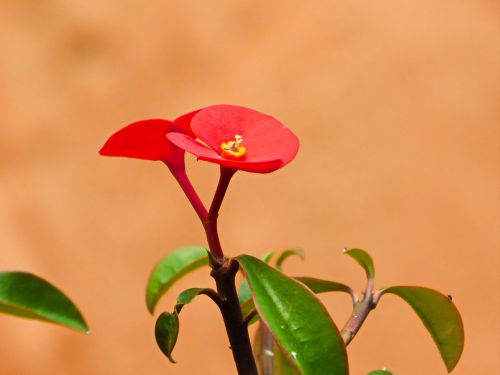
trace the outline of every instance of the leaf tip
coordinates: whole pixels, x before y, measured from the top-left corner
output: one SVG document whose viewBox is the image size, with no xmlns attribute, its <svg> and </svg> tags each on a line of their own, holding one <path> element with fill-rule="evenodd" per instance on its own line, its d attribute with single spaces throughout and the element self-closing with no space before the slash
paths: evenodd
<svg viewBox="0 0 500 375">
<path fill-rule="evenodd" d="M 154 315 L 154 312 L 156 305 L 155 301 L 153 301 L 148 298 L 146 301 L 146 305 L 149 313 L 152 315 Z"/>
</svg>

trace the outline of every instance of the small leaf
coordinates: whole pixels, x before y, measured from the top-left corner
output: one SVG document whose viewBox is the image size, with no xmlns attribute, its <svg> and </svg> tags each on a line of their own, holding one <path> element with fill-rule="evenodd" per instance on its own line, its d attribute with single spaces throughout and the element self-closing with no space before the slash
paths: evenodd
<svg viewBox="0 0 500 375">
<path fill-rule="evenodd" d="M 254 351 L 260 375 L 300 375 L 300 372 L 294 366 L 275 341 L 270 331 L 265 325 L 261 323 L 256 332 L 254 338 Z"/>
<path fill-rule="evenodd" d="M 262 256 L 262 260 L 266 263 L 269 264 L 270 260 L 271 260 L 275 253 L 275 251 L 270 251 L 266 253 Z"/>
<path fill-rule="evenodd" d="M 177 303 L 174 308 L 175 312 L 180 313 L 184 305 L 191 303 L 197 295 L 203 294 L 212 290 L 209 288 L 191 288 L 184 291 L 180 294 L 179 295 L 177 299 Z"/>
<path fill-rule="evenodd" d="M 350 287 L 344 284 L 333 281 L 326 280 L 309 277 L 296 277 L 294 278 L 309 287 L 314 293 L 318 294 L 321 293 L 339 291 L 347 293 L 353 296 L 354 292 Z"/>
<path fill-rule="evenodd" d="M 282 265 L 285 260 L 291 256 L 297 256 L 304 260 L 304 251 L 301 249 L 288 249 L 290 250 L 285 250 L 278 258 L 275 265 L 278 270 L 282 271 Z"/>
<path fill-rule="evenodd" d="M 45 321 L 57 324 L 80 331 L 88 333 L 89 330 L 82 315 L 74 304 L 69 298 L 53 285 L 33 274 L 22 272 L 0 272 L 0 313 L 4 313 L 14 315 L 20 317 Z"/>
<path fill-rule="evenodd" d="M 413 309 L 420 318 L 432 337 L 440 352 L 442 358 L 447 368 L 448 372 L 452 371 L 458 362 L 463 351 L 464 343 L 464 332 L 463 323 L 459 312 L 455 306 L 448 297 L 434 290 L 422 287 L 404 286 L 394 286 L 382 290 L 380 294 L 385 294 L 390 293 L 398 296 L 407 302 Z"/>
<path fill-rule="evenodd" d="M 383 369 L 372 371 L 366 375 L 394 375 L 393 373 L 388 370 L 384 368 Z"/>
<path fill-rule="evenodd" d="M 213 291 L 211 288 L 191 288 L 190 289 L 184 290 L 178 297 L 173 313 L 164 312 L 157 319 L 155 327 L 155 337 L 160 350 L 166 355 L 170 362 L 175 363 L 171 355 L 177 340 L 179 329 L 179 320 L 178 316 L 184 306 L 192 302 L 197 295 L 202 294 L 207 294 Z"/>
<path fill-rule="evenodd" d="M 357 263 L 361 265 L 361 267 L 365 270 L 368 280 L 373 280 L 375 273 L 374 264 L 372 259 L 370 255 L 365 251 L 361 249 L 355 249 L 344 250 L 344 253 L 355 259 Z"/>
<path fill-rule="evenodd" d="M 338 375 L 348 374 L 348 368 L 346 351 L 338 330 L 324 307 L 310 290 L 297 281 L 288 277 L 254 257 L 247 255 L 241 255 L 237 257 L 252 290 L 252 296 L 260 317 L 269 329 L 286 354 L 297 367 L 303 375 L 325 374 Z"/>
<path fill-rule="evenodd" d="M 160 349 L 164 355 L 168 358 L 171 363 L 175 363 L 175 362 L 171 355 L 176 343 L 178 335 L 179 329 L 179 321 L 178 316 L 176 312 L 172 313 L 164 312 L 158 318 L 155 325 L 155 335 L 156 341 Z"/>
<path fill-rule="evenodd" d="M 206 248 L 195 246 L 183 247 L 176 250 L 169 254 L 158 263 L 151 274 L 147 284 L 146 293 L 146 303 L 149 311 L 152 315 L 159 300 L 170 288 L 174 283 L 187 274 L 203 266 L 208 265 L 208 254 Z"/>
</svg>

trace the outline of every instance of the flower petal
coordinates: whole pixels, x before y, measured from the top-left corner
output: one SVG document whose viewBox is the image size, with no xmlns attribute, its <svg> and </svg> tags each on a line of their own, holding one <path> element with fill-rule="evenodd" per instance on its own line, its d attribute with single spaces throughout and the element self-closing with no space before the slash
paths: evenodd
<svg viewBox="0 0 500 375">
<path fill-rule="evenodd" d="M 193 154 L 198 157 L 206 157 L 211 158 L 219 156 L 215 151 L 198 142 L 193 138 L 185 134 L 175 132 L 171 132 L 167 134 L 167 139 L 172 143 L 178 147 Z"/>
<path fill-rule="evenodd" d="M 99 152 L 102 155 L 134 158 L 157 161 L 160 160 L 165 162 L 170 165 L 175 164 L 182 163 L 183 159 L 184 151 L 176 147 L 167 140 L 166 135 L 169 131 L 185 131 L 184 124 L 177 124 L 168 120 L 158 119 L 151 119 L 132 123 L 113 134 L 104 145 Z"/>
<path fill-rule="evenodd" d="M 220 152 L 221 143 L 234 140 L 235 135 L 240 135 L 243 139 L 242 146 L 246 147 L 245 162 L 259 162 L 275 160 L 281 160 L 281 167 L 289 163 L 298 152 L 299 144 L 298 138 L 280 122 L 272 117 L 254 110 L 244 107 L 228 105 L 214 105 L 200 110 L 192 117 L 191 128 L 195 135 L 218 153 Z"/>
<path fill-rule="evenodd" d="M 277 159 L 271 160 L 258 160 L 254 159 L 253 161 L 239 160 L 232 160 L 223 158 L 212 149 L 198 142 L 193 138 L 181 133 L 174 133 L 176 132 L 167 134 L 167 138 L 175 145 L 194 155 L 199 159 L 219 164 L 226 167 L 257 173 L 268 173 L 280 168 L 283 164 L 281 160 Z"/>
<path fill-rule="evenodd" d="M 194 111 L 193 111 L 183 115 L 179 117 L 174 120 L 174 123 L 179 126 L 183 129 L 183 133 L 187 134 L 192 137 L 195 138 L 195 136 L 191 129 L 191 121 L 194 116 L 195 115 L 201 110 L 199 109 Z"/>
</svg>

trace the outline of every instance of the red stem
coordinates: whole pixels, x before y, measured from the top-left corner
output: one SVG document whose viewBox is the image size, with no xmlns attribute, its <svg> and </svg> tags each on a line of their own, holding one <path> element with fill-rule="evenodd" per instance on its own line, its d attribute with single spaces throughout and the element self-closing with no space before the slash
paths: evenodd
<svg viewBox="0 0 500 375">
<path fill-rule="evenodd" d="M 201 221 L 204 222 L 208 214 L 206 209 L 204 205 L 191 183 L 186 173 L 185 168 L 183 163 L 181 166 L 171 166 L 167 164 L 170 170 L 180 185 L 189 201 L 196 212 Z"/>
<path fill-rule="evenodd" d="M 220 266 L 224 263 L 224 256 L 220 241 L 218 234 L 217 223 L 220 208 L 230 182 L 233 175 L 235 174 L 236 170 L 223 167 L 220 168 L 220 178 L 213 200 L 208 213 L 202 222 L 204 227 L 209 245 L 209 247 L 215 262 Z"/>
</svg>

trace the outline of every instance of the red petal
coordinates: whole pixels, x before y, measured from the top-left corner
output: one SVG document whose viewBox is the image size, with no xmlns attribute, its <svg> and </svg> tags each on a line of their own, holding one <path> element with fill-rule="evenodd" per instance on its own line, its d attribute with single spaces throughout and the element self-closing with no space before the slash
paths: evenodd
<svg viewBox="0 0 500 375">
<path fill-rule="evenodd" d="M 235 135 L 241 135 L 243 139 L 242 145 L 246 147 L 245 160 L 237 163 L 260 162 L 281 160 L 281 167 L 289 163 L 298 152 L 299 144 L 298 138 L 280 122 L 272 117 L 249 108 L 227 105 L 215 105 L 203 109 L 194 115 L 191 121 L 191 128 L 195 135 L 219 154 L 221 143 L 234 140 Z"/>
<path fill-rule="evenodd" d="M 194 111 L 193 111 L 183 115 L 179 117 L 174 120 L 174 123 L 182 128 L 184 133 L 192 137 L 196 137 L 195 136 L 191 129 L 191 121 L 194 116 L 195 115 L 201 110 L 199 109 Z"/>
<path fill-rule="evenodd" d="M 181 133 L 172 132 L 167 134 L 167 137 L 169 141 L 178 147 L 195 155 L 198 157 L 207 157 L 211 158 L 219 156 L 215 151 L 198 142 L 193 138 Z"/>
<path fill-rule="evenodd" d="M 167 138 L 175 145 L 195 155 L 198 159 L 216 163 L 223 166 L 256 173 L 268 173 L 280 168 L 283 166 L 282 161 L 277 159 L 271 160 L 254 160 L 250 161 L 244 160 L 232 160 L 223 158 L 213 150 L 198 142 L 194 139 L 184 134 L 174 132 L 167 135 Z"/>
<path fill-rule="evenodd" d="M 166 137 L 167 132 L 172 131 L 183 131 L 182 127 L 170 121 L 159 119 L 153 119 L 135 122 L 123 128 L 112 135 L 98 153 L 105 156 L 116 156 L 158 161 L 160 160 L 170 164 L 182 162 L 184 151 L 178 148 L 169 142 Z"/>
</svg>

